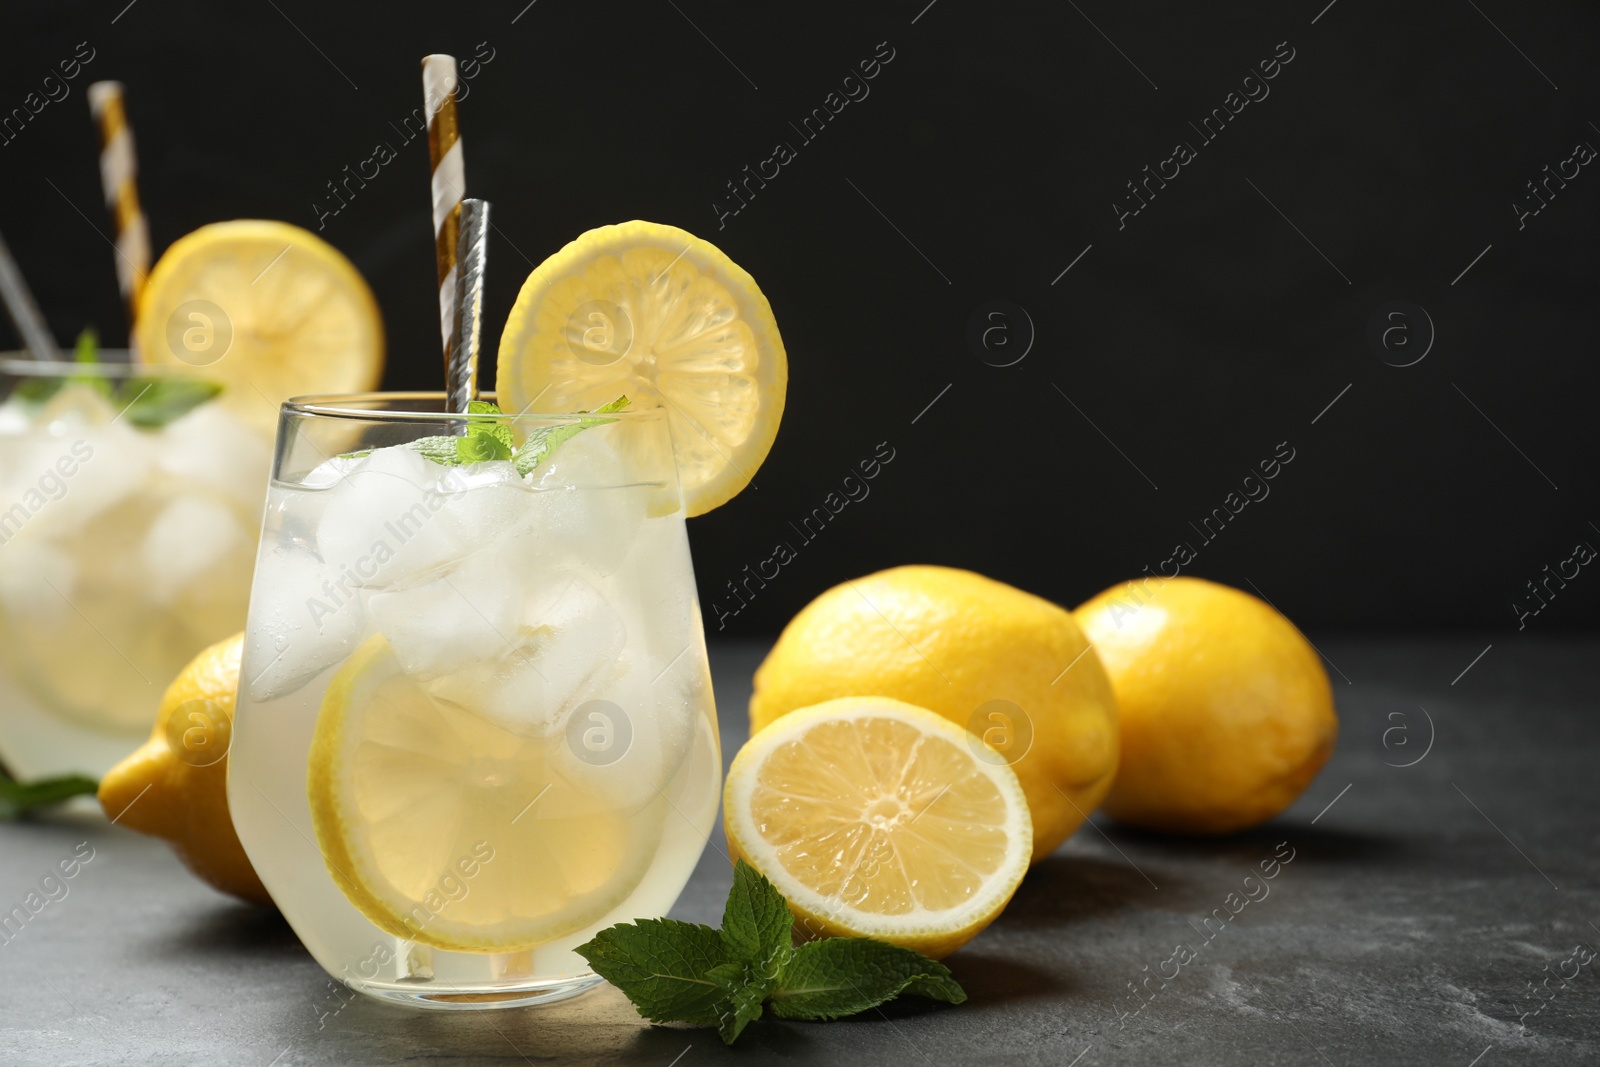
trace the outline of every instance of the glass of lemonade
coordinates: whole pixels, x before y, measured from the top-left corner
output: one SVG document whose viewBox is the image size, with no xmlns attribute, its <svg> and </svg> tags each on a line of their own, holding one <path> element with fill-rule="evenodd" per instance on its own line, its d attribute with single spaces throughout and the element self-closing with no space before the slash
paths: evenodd
<svg viewBox="0 0 1600 1067">
<path fill-rule="evenodd" d="M 244 620 L 272 443 L 212 401 L 218 390 L 193 375 L 127 363 L 125 353 L 103 352 L 99 363 L 51 363 L 0 354 L 0 760 L 21 780 L 74 772 L 100 776 L 148 736 L 165 685 L 199 650 L 239 630 Z"/>
<path fill-rule="evenodd" d="M 250 608 L 227 788 L 234 823 L 254 867 L 304 944 L 330 974 L 367 995 L 425 1006 L 481 1008 L 559 1000 L 600 982 L 573 949 L 612 923 L 665 914 L 685 885 L 715 820 L 721 767 L 709 671 L 667 419 L 656 410 L 604 415 L 450 415 L 441 394 L 372 394 L 300 399 L 284 404 Z M 467 461 L 456 439 L 477 434 L 500 441 Z"/>
</svg>

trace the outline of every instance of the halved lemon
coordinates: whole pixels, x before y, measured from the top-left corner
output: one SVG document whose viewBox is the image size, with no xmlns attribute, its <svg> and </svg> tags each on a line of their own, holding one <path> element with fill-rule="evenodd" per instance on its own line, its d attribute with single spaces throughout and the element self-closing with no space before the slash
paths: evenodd
<svg viewBox="0 0 1600 1067">
<path fill-rule="evenodd" d="M 1027 802 L 1015 773 L 975 736 L 924 708 L 883 697 L 845 697 L 793 712 L 758 732 L 733 759 L 724 791 L 725 828 L 732 851 L 760 870 L 787 897 L 801 932 L 812 936 L 869 936 L 940 958 L 961 947 L 996 918 L 1013 895 L 1029 865 L 1033 836 Z"/>
<path fill-rule="evenodd" d="M 395 936 L 456 952 L 511 952 L 531 948 L 591 925 L 623 902 L 641 882 L 660 840 L 663 800 L 610 804 L 591 784 L 564 776 L 558 747 L 565 736 L 531 736 L 468 706 L 434 695 L 445 690 L 436 681 L 427 687 L 405 674 L 385 638 L 372 637 L 351 656 L 328 686 L 316 725 L 308 765 L 308 795 L 315 834 L 331 875 L 349 900 L 374 924 Z"/>
<path fill-rule="evenodd" d="M 137 309 L 135 338 L 141 359 L 152 364 L 198 367 L 198 373 L 225 386 L 220 402 L 248 423 L 273 433 L 281 402 L 296 394 L 357 392 L 377 388 L 384 364 L 384 334 L 378 306 L 363 277 L 341 253 L 309 231 L 279 221 L 237 220 L 205 225 L 171 244 L 151 272 Z"/>
<path fill-rule="evenodd" d="M 664 407 L 672 433 L 673 449 L 688 516 L 703 514 L 732 498 L 747 485 L 772 446 L 784 407 L 787 379 L 786 354 L 769 304 L 751 276 L 710 243 L 672 226 L 636 221 L 590 230 L 538 266 L 524 283 L 500 342 L 496 391 L 506 411 L 558 413 L 593 410 L 624 395 L 640 405 Z"/>
</svg>

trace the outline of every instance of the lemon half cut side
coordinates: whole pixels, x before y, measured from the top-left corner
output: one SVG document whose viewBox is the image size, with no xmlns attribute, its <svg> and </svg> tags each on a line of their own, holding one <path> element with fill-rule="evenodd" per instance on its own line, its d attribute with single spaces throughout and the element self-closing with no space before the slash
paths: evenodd
<svg viewBox="0 0 1600 1067">
<path fill-rule="evenodd" d="M 884 697 L 845 697 L 790 713 L 756 734 L 734 759 L 725 788 L 725 827 L 735 858 L 742 856 L 771 880 L 789 901 L 803 935 L 873 937 L 938 958 L 950 954 L 985 928 L 1006 906 L 1030 864 L 1032 833 L 1028 805 L 1015 773 L 1001 760 L 983 760 L 981 742 L 939 715 L 919 707 Z"/>
</svg>

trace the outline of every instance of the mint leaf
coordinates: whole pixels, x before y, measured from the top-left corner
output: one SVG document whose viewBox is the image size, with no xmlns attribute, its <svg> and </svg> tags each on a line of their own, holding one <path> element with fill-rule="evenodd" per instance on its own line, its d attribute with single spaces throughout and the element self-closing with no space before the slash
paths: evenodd
<svg viewBox="0 0 1600 1067">
<path fill-rule="evenodd" d="M 64 385 L 64 380 L 58 377 L 38 376 L 27 376 L 19 383 L 14 392 L 16 396 L 25 401 L 41 404 L 49 400 Z"/>
<path fill-rule="evenodd" d="M 516 470 L 525 477 L 545 460 L 554 449 L 583 430 L 616 421 L 611 419 L 597 417 L 535 428 L 531 430 L 515 457 Z M 597 415 L 613 414 L 626 408 L 630 402 L 628 397 L 624 395 L 592 412 L 581 412 L 578 414 Z"/>
<path fill-rule="evenodd" d="M 869 1010 L 905 992 L 951 1003 L 965 1002 L 966 994 L 943 965 L 916 952 L 871 939 L 842 937 L 808 943 L 797 949 L 791 945 L 792 917 L 783 896 L 766 878 L 742 860 L 737 863 L 722 930 L 671 920 L 644 919 L 608 928 L 575 951 L 630 999 L 643 1016 L 655 1022 L 680 1021 L 715 1027 L 729 1045 L 768 1007 L 776 1017 L 802 1020 L 828 1020 Z"/>
<path fill-rule="evenodd" d="M 77 365 L 96 365 L 100 362 L 97 333 L 93 327 L 86 327 L 79 335 L 75 344 L 73 360 Z M 108 397 L 112 395 L 111 383 L 104 376 L 93 374 L 76 374 L 69 380 L 87 385 L 102 396 Z"/>
<path fill-rule="evenodd" d="M 465 431 L 457 440 L 457 455 L 459 463 L 472 463 L 511 459 L 514 451 L 514 440 L 510 426 L 504 422 L 485 419 L 475 419 L 466 424 Z M 502 412 L 497 405 L 484 401 L 470 401 L 467 414 L 481 416 L 501 416 Z"/>
<path fill-rule="evenodd" d="M 514 441 L 510 427 L 502 423 L 489 423 L 475 422 L 469 423 L 466 434 L 456 439 L 457 453 L 460 463 L 471 463 L 513 459 Z"/>
<path fill-rule="evenodd" d="M 385 447 L 402 447 L 418 452 L 431 461 L 442 465 L 453 466 L 460 464 L 457 443 L 459 439 L 454 436 L 430 436 L 412 440 L 402 445 Z M 340 454 L 337 458 L 350 460 L 368 457 L 382 449 L 366 449 Z"/>
<path fill-rule="evenodd" d="M 575 949 L 599 975 L 624 993 L 644 1017 L 656 1022 L 683 1021 L 705 1025 L 719 1025 L 729 993 L 709 972 L 727 961 L 718 931 L 706 926 L 667 919 L 641 919 L 632 924 L 620 924 L 599 932 L 593 939 Z"/>
<path fill-rule="evenodd" d="M 462 436 L 436 436 L 420 438 L 397 447 L 406 447 L 441 465 L 454 466 L 470 463 L 511 460 L 520 475 L 527 476 L 559 445 L 583 430 L 616 420 L 596 417 L 553 426 L 538 427 L 532 430 L 521 448 L 517 448 L 511 426 L 504 421 L 474 420 L 468 423 Z M 471 401 L 468 414 L 502 416 L 502 411 L 494 404 L 482 401 Z M 625 395 L 595 411 L 578 413 L 599 415 L 615 413 L 628 405 L 629 399 Z M 359 459 L 372 455 L 375 448 L 340 454 L 340 459 Z"/>
<path fill-rule="evenodd" d="M 0 821 L 10 821 L 35 808 L 59 803 L 76 796 L 96 793 L 99 782 L 79 774 L 38 780 L 25 784 L 16 782 L 0 771 Z"/>
<path fill-rule="evenodd" d="M 461 438 L 446 435 L 419 438 L 409 442 L 404 446 L 423 455 L 427 459 L 443 465 L 457 465 L 460 461 L 458 443 Z M 371 452 L 352 454 L 364 457 Z"/>
<path fill-rule="evenodd" d="M 86 387 L 111 402 L 133 426 L 146 430 L 159 429 L 220 394 L 222 386 L 214 382 L 174 377 L 128 377 L 116 382 L 103 374 L 73 371 L 62 378 L 38 378 L 25 380 L 15 392 L 24 399 L 35 402 L 46 402 L 68 383 Z M 72 360 L 75 365 L 93 367 L 101 363 L 96 331 L 90 326 L 81 332 L 75 344 Z"/>
<path fill-rule="evenodd" d="M 774 985 L 773 977 L 763 977 L 756 966 L 747 962 L 728 962 L 711 969 L 707 975 L 727 994 L 719 1006 L 717 1029 L 724 1042 L 731 1045 L 749 1023 L 759 1019 L 764 1011 L 762 1005 Z"/>
<path fill-rule="evenodd" d="M 79 335 L 75 343 L 74 362 L 80 364 L 95 364 L 99 362 L 97 333 L 93 327 L 86 327 Z"/>
<path fill-rule="evenodd" d="M 775 977 L 792 952 L 792 928 L 794 920 L 785 899 L 775 886 L 741 858 L 735 866 L 734 881 L 725 908 L 720 935 L 730 958 L 765 967 Z"/>
<path fill-rule="evenodd" d="M 66 379 L 55 377 L 25 377 L 13 391 L 20 399 L 35 403 L 45 403 L 69 380 L 93 382 L 99 386 L 98 391 L 105 396 L 107 391 L 104 380 L 90 375 L 75 375 Z M 93 327 L 88 327 L 81 332 L 76 342 L 73 359 L 75 363 L 89 364 L 98 363 L 98 350 L 97 337 Z"/>
<path fill-rule="evenodd" d="M 908 983 L 901 992 L 954 1004 L 964 1003 L 967 998 L 966 992 L 943 965 L 924 957 L 925 961 L 933 964 L 938 973 L 915 979 Z"/>
<path fill-rule="evenodd" d="M 137 428 L 150 430 L 159 429 L 220 394 L 223 387 L 217 383 L 195 379 L 175 378 L 157 378 L 151 379 L 131 378 L 122 383 L 115 392 L 116 400 L 124 409 L 125 417 Z"/>
<path fill-rule="evenodd" d="M 771 1012 L 780 1018 L 825 1020 L 853 1014 L 878 1006 L 906 991 L 955 1004 L 967 998 L 946 967 L 913 951 L 868 938 L 832 938 L 803 944 L 795 952 L 771 997 Z"/>
</svg>

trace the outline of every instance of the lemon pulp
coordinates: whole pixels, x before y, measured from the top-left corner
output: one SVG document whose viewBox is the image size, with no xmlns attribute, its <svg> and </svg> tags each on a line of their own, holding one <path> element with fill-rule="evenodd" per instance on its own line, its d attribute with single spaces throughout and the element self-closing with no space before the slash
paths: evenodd
<svg viewBox="0 0 1600 1067">
<path fill-rule="evenodd" d="M 1027 804 L 1014 772 L 977 738 L 927 710 L 886 698 L 841 698 L 787 715 L 753 738 L 734 761 L 725 795 L 727 830 L 733 847 L 779 886 L 809 933 L 869 935 L 934 955 L 948 954 L 982 930 L 1004 907 L 1027 868 L 1033 842 Z"/>
</svg>

